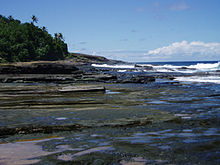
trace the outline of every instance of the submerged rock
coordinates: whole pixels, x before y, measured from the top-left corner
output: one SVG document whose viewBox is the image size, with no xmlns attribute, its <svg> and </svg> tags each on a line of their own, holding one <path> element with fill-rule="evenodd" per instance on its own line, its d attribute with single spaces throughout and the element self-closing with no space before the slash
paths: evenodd
<svg viewBox="0 0 220 165">
<path fill-rule="evenodd" d="M 63 87 L 59 89 L 58 88 L 58 92 L 92 92 L 103 91 L 103 92 L 105 91 L 105 87 L 101 86 L 89 85 L 83 85 L 81 86 L 69 86 Z"/>
</svg>

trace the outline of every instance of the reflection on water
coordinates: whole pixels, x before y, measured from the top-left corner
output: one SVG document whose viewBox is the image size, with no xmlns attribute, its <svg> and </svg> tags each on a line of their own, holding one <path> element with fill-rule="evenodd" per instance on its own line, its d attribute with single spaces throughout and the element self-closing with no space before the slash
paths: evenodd
<svg viewBox="0 0 220 165">
<path fill-rule="evenodd" d="M 220 102 L 219 91 L 213 88 L 196 84 L 181 84 L 171 85 L 157 82 L 156 84 L 105 84 L 105 88 L 109 90 L 105 93 L 49 93 L 56 86 L 41 84 L 36 85 L 25 84 L 16 86 L 13 84 L 1 84 L 0 89 L 0 127 L 20 128 L 27 127 L 31 129 L 33 125 L 44 128 L 56 126 L 70 126 L 81 126 L 84 128 L 77 130 L 71 130 L 64 132 L 50 132 L 62 138 L 48 138 L 34 141 L 33 139 L 43 135 L 41 131 L 39 134 L 2 136 L 0 139 L 0 164 L 29 164 L 33 163 L 44 164 L 60 164 L 69 162 L 77 164 L 107 163 L 108 164 L 127 164 L 131 163 L 142 164 L 198 164 L 218 164 L 220 161 L 220 119 Z M 17 142 L 23 139 L 29 139 L 29 141 Z"/>
<path fill-rule="evenodd" d="M 69 149 L 67 148 L 69 147 L 62 147 L 57 150 L 58 151 L 52 152 L 43 151 L 41 146 L 36 144 L 42 142 L 43 142 L 55 139 L 63 139 L 62 137 L 58 137 L 56 138 L 47 138 L 39 140 L 24 141 L 22 142 L 8 143 L 0 144 L 0 164 L 9 165 L 20 165 L 31 164 L 39 162 L 41 160 L 37 157 L 44 156 L 55 153 L 62 152 Z"/>
</svg>

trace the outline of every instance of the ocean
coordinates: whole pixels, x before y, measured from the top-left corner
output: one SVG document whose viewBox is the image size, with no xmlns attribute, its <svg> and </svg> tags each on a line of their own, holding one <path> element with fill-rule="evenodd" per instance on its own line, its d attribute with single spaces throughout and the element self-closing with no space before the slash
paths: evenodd
<svg viewBox="0 0 220 165">
<path fill-rule="evenodd" d="M 148 72 L 154 73 L 152 72 L 159 73 L 178 73 L 180 74 L 175 77 L 175 81 L 186 82 L 209 83 L 220 84 L 220 62 L 216 61 L 185 61 L 183 62 L 180 61 L 176 62 L 145 62 L 135 63 L 127 65 L 111 65 L 103 64 L 101 65 L 97 64 L 93 64 L 93 66 L 97 67 L 101 67 L 118 69 L 118 72 L 133 72 L 137 73 L 139 72 L 143 72 L 150 73 Z M 151 70 L 147 69 L 142 69 L 145 67 L 149 67 L 153 68 Z M 142 66 L 141 70 L 140 67 L 134 67 L 136 66 Z"/>
<path fill-rule="evenodd" d="M 172 62 L 137 62 L 137 64 L 145 64 L 160 65 L 166 65 L 181 66 L 187 66 L 201 64 L 211 64 L 218 63 L 218 61 L 176 61 Z"/>
</svg>

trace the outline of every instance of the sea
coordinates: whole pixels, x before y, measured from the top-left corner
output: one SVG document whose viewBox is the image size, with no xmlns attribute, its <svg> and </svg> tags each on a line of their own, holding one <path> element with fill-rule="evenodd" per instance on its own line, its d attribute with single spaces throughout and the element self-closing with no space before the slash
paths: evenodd
<svg viewBox="0 0 220 165">
<path fill-rule="evenodd" d="M 144 72 L 149 73 L 149 72 L 154 73 L 167 73 L 176 75 L 175 80 L 180 82 L 207 83 L 220 84 L 220 62 L 218 61 L 178 61 L 176 62 L 143 62 L 133 63 L 124 65 L 118 65 L 96 64 L 92 64 L 92 66 L 97 67 L 119 69 L 116 71 L 121 72 L 136 72 L 136 73 L 140 72 Z M 153 69 L 147 69 L 143 69 L 145 67 L 150 67 Z M 142 69 L 140 69 L 141 65 Z"/>
</svg>

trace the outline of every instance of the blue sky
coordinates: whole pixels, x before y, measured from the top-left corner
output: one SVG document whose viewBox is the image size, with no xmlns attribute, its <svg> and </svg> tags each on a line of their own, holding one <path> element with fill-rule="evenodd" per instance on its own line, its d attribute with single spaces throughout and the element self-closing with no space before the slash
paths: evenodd
<svg viewBox="0 0 220 165">
<path fill-rule="evenodd" d="M 11 15 L 15 18 L 19 19 L 23 22 L 31 21 L 31 16 L 34 15 L 39 19 L 38 27 L 46 26 L 51 34 L 58 32 L 62 32 L 66 41 L 70 52 L 78 52 L 104 56 L 113 59 L 118 59 L 128 61 L 178 61 L 201 60 L 220 60 L 220 18 L 220 0 L 61 0 L 0 0 L 0 14 L 7 16 Z"/>
</svg>

